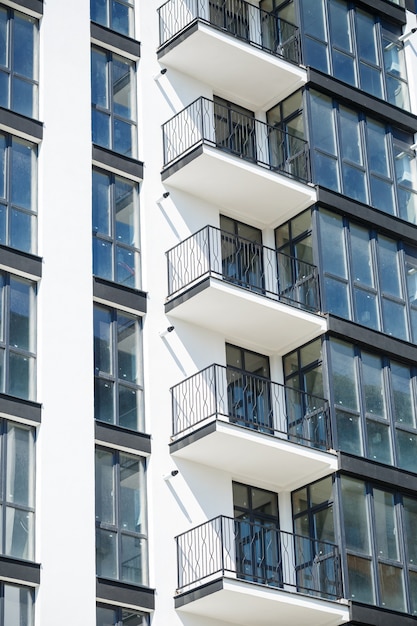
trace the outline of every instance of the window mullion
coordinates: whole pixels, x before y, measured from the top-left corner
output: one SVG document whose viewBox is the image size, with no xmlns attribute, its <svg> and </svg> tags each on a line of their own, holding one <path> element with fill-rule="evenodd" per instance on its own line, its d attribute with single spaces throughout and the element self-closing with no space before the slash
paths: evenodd
<svg viewBox="0 0 417 626">
<path fill-rule="evenodd" d="M 120 452 L 115 451 L 113 456 L 114 468 L 114 507 L 116 535 L 116 556 L 118 579 L 122 581 L 121 553 L 121 540 L 120 517 Z"/>
<path fill-rule="evenodd" d="M 113 382 L 114 387 L 113 390 L 113 406 L 114 424 L 119 425 L 118 403 L 118 356 L 118 315 L 116 310 L 112 310 L 111 335 L 112 333 L 111 339 L 112 345 L 111 354 Z"/>
</svg>

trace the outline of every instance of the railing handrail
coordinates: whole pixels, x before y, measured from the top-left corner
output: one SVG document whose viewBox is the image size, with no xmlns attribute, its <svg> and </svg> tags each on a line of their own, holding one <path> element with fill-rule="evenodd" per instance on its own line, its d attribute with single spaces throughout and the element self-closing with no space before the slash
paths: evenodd
<svg viewBox="0 0 417 626">
<path fill-rule="evenodd" d="M 203 527 L 203 526 L 211 524 L 217 520 L 227 520 L 234 523 L 240 523 L 254 527 L 262 526 L 263 525 L 256 522 L 251 522 L 247 520 L 243 520 L 225 515 L 218 515 L 179 534 L 174 537 L 175 541 L 191 532 Z M 301 538 L 316 543 L 324 544 L 336 549 L 337 553 L 339 549 L 337 544 L 335 543 L 296 533 L 287 531 L 280 529 L 277 520 L 277 527 L 265 526 L 265 530 L 273 530 L 287 536 Z"/>
<path fill-rule="evenodd" d="M 279 250 L 254 241 L 218 227 L 211 225 L 206 225 L 193 233 L 166 251 L 165 254 L 167 256 L 174 250 L 180 247 L 186 242 L 191 240 L 199 234 L 206 230 L 210 231 L 211 230 L 216 231 L 222 234 L 232 237 L 237 240 L 247 243 L 263 250 L 267 250 L 277 255 L 278 256 L 286 258 L 292 261 L 297 261 L 316 270 L 317 270 L 317 266 L 306 261 L 301 260 L 296 257 L 284 253 Z"/>
<path fill-rule="evenodd" d="M 323 598 L 334 601 L 343 596 L 343 585 L 341 573 L 340 552 L 337 544 L 320 538 L 281 530 L 272 517 L 261 521 L 251 521 L 219 515 L 175 537 L 177 549 L 177 570 L 178 576 L 177 591 L 195 588 L 216 576 L 227 576 L 232 574 L 234 579 L 265 585 Z"/>
<path fill-rule="evenodd" d="M 263 10 L 258 6 L 252 4 L 246 0 L 239 0 L 239 4 L 246 7 L 245 15 L 259 15 L 258 21 L 250 24 L 257 27 L 256 33 L 259 37 L 259 41 L 250 36 L 250 27 L 248 21 L 247 26 L 249 33 L 245 36 L 218 24 L 211 18 L 209 14 L 204 15 L 204 11 L 200 10 L 200 6 L 197 0 L 194 11 L 190 11 L 190 19 L 181 23 L 175 31 L 165 38 L 162 37 L 161 23 L 164 10 L 171 3 L 174 7 L 174 13 L 177 4 L 177 0 L 166 0 L 157 10 L 160 22 L 159 39 L 159 48 L 166 45 L 171 41 L 196 22 L 201 22 L 225 33 L 233 35 L 233 37 L 246 42 L 250 45 L 266 51 L 271 54 L 283 58 L 289 62 L 298 65 L 302 63 L 302 54 L 301 45 L 299 45 L 300 32 L 300 28 L 295 24 L 286 20 L 273 12 Z M 295 58 L 292 58 L 284 53 L 284 51 L 279 47 L 289 41 L 279 38 L 276 40 L 272 37 L 275 44 L 273 48 L 265 42 L 265 35 L 262 29 L 262 25 L 267 18 L 281 25 L 286 25 L 292 33 L 292 37 L 298 44 L 295 52 L 293 51 Z M 277 31 L 277 35 L 281 34 Z"/>
<path fill-rule="evenodd" d="M 172 442 L 177 440 L 213 421 L 230 422 L 234 427 L 254 430 L 263 434 L 319 450 L 331 450 L 332 440 L 329 403 L 326 399 L 304 391 L 234 367 L 212 364 L 171 387 L 172 413 Z"/>
</svg>

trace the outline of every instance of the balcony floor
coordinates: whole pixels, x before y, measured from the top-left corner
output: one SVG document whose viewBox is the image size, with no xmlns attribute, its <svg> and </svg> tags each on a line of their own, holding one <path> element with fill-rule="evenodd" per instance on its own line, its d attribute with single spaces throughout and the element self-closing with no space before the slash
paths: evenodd
<svg viewBox="0 0 417 626">
<path fill-rule="evenodd" d="M 175 598 L 175 608 L 180 611 L 242 626 L 287 626 L 291 624 L 298 626 L 338 626 L 349 622 L 349 608 L 346 602 L 333 602 L 291 592 L 258 585 L 230 578 L 224 577 L 219 580 L 180 595 Z"/>
<path fill-rule="evenodd" d="M 191 25 L 158 52 L 158 58 L 162 65 L 174 68 L 197 79 L 202 82 L 210 85 L 215 93 L 254 111 L 267 110 L 304 85 L 307 79 L 306 69 L 256 47 L 227 33 L 202 22 L 194 21 Z"/>
<path fill-rule="evenodd" d="M 214 464 L 216 468 L 226 471 L 239 478 L 273 484 L 277 491 L 288 491 L 293 490 L 313 480 L 317 480 L 338 470 L 337 454 L 301 445 L 277 436 L 238 426 L 229 422 L 226 417 L 207 420 L 180 438 L 170 444 L 171 455 L 209 466 Z"/>
<path fill-rule="evenodd" d="M 229 213 L 234 213 L 240 220 L 247 219 L 264 227 L 272 228 L 295 216 L 304 209 L 316 202 L 317 196 L 314 186 L 296 180 L 277 171 L 273 171 L 245 160 L 214 147 L 203 145 L 191 152 L 163 171 L 162 180 L 166 184 L 212 203 L 220 207 L 225 207 Z"/>
<path fill-rule="evenodd" d="M 229 341 L 270 354 L 284 354 L 326 332 L 327 322 L 323 316 L 310 313 L 278 301 L 214 278 L 206 278 L 184 293 L 171 299 L 165 306 L 166 314 L 173 318 L 177 318 L 220 333 Z"/>
</svg>

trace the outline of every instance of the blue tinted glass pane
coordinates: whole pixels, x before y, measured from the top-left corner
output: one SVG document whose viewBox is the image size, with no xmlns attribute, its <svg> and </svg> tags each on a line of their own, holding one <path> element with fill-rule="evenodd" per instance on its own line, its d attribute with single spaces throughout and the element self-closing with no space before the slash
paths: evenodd
<svg viewBox="0 0 417 626">
<path fill-rule="evenodd" d="M 129 9 L 126 5 L 121 4 L 115 0 L 112 0 L 112 18 L 111 27 L 118 32 L 128 36 L 129 34 Z"/>
<path fill-rule="evenodd" d="M 96 520 L 102 523 L 112 524 L 116 524 L 116 503 L 115 488 L 114 455 L 110 450 L 97 449 L 95 455 L 95 469 L 96 491 L 95 514 Z"/>
<path fill-rule="evenodd" d="M 358 118 L 358 114 L 352 110 L 341 107 L 339 109 L 339 115 L 341 138 L 341 153 L 344 158 L 355 164 L 362 165 L 363 162 L 360 129 L 360 122 Z"/>
<path fill-rule="evenodd" d="M 120 454 L 120 483 L 119 488 L 120 496 L 119 507 L 120 523 L 123 529 L 138 532 L 140 531 L 140 517 L 141 517 L 139 492 L 140 486 L 140 461 L 128 455 Z"/>
<path fill-rule="evenodd" d="M 136 253 L 128 249 L 117 246 L 116 253 L 117 256 L 116 261 L 116 282 L 134 288 L 136 285 Z"/>
<path fill-rule="evenodd" d="M 94 307 L 94 350 L 95 370 L 107 373 L 112 373 L 111 344 L 111 315 L 109 311 L 100 307 Z"/>
<path fill-rule="evenodd" d="M 411 609 L 413 616 L 417 616 L 417 571 L 409 571 L 410 589 L 409 595 L 411 603 Z"/>
<path fill-rule="evenodd" d="M 32 391 L 34 384 L 34 363 L 32 358 L 12 353 L 10 353 L 9 360 L 9 384 L 7 393 L 25 399 L 32 399 L 33 394 Z"/>
<path fill-rule="evenodd" d="M 126 582 L 130 582 L 136 584 L 146 584 L 145 575 L 142 565 L 143 558 L 142 553 L 144 540 L 134 537 L 122 535 L 121 562 L 122 571 L 121 575 L 121 579 Z"/>
<path fill-rule="evenodd" d="M 90 12 L 91 20 L 105 26 L 109 26 L 108 20 L 107 9 L 107 0 L 90 0 Z"/>
<path fill-rule="evenodd" d="M 356 226 L 352 224 L 350 227 L 351 243 L 352 273 L 354 281 L 359 282 L 364 286 L 373 287 L 374 285 L 374 272 L 373 267 L 370 234 L 367 229 Z"/>
<path fill-rule="evenodd" d="M 314 161 L 315 182 L 329 189 L 336 191 L 340 191 L 339 175 L 338 170 L 338 164 L 336 160 L 328 157 L 315 151 L 313 155 Z"/>
<path fill-rule="evenodd" d="M 320 124 L 314 124 L 312 130 L 314 147 L 333 155 L 337 155 L 334 121 L 333 104 L 331 99 L 325 96 L 312 92 L 311 95 L 311 111 L 313 119 L 320 119 L 322 123 Z"/>
<path fill-rule="evenodd" d="M 127 118 L 132 119 L 132 100 L 131 77 L 131 72 L 132 64 L 117 57 L 113 56 L 112 73 L 113 105 L 113 109 L 116 114 Z"/>
<path fill-rule="evenodd" d="M 360 58 L 365 60 L 375 65 L 378 65 L 378 58 L 374 19 L 372 16 L 361 11 L 356 11 L 356 24 L 357 42 Z"/>
<path fill-rule="evenodd" d="M 362 88 L 367 92 L 377 97 L 382 98 L 382 90 L 381 71 L 364 64 L 360 63 L 359 67 L 361 84 Z"/>
<path fill-rule="evenodd" d="M 93 170 L 92 191 L 92 199 L 93 227 L 93 231 L 110 236 L 111 232 L 110 207 L 110 176 Z"/>
<path fill-rule="evenodd" d="M 14 34 L 13 57 L 13 66 L 14 72 L 29 78 L 34 78 L 34 51 L 35 29 L 35 24 L 34 20 L 15 13 L 14 20 Z"/>
<path fill-rule="evenodd" d="M 115 217 L 116 223 L 115 227 L 116 231 L 116 238 L 119 242 L 134 246 L 138 246 L 138 218 L 135 199 L 136 193 L 136 189 L 135 185 L 127 181 L 120 179 L 116 179 L 115 186 L 115 203 L 116 213 Z"/>
<path fill-rule="evenodd" d="M 109 280 L 113 280 L 112 257 L 112 243 L 101 239 L 97 237 L 93 237 L 93 274 L 102 278 Z"/>
<path fill-rule="evenodd" d="M 395 212 L 393 188 L 393 184 L 391 182 L 379 179 L 375 176 L 370 176 L 371 196 L 371 205 L 386 213 L 393 215 Z"/>
<path fill-rule="evenodd" d="M 33 102 L 34 88 L 33 84 L 21 79 L 15 77 L 13 80 L 13 99 L 12 106 L 13 110 L 19 113 L 30 117 L 33 116 Z"/>
<path fill-rule="evenodd" d="M 106 114 L 93 109 L 92 114 L 92 141 L 96 144 L 106 148 L 110 148 L 110 116 Z"/>
<path fill-rule="evenodd" d="M 32 252 L 32 236 L 33 216 L 18 210 L 12 210 L 10 217 L 10 241 L 9 245 L 14 248 L 28 252 Z"/>
<path fill-rule="evenodd" d="M 141 391 L 135 390 L 119 384 L 119 424 L 120 426 L 134 430 L 139 430 L 139 411 Z"/>
<path fill-rule="evenodd" d="M 118 624 L 117 618 L 117 614 L 116 610 L 101 607 L 97 607 L 97 619 L 96 626 L 114 626 Z"/>
<path fill-rule="evenodd" d="M 332 54 L 333 60 L 333 75 L 337 78 L 347 83 L 352 85 L 356 85 L 356 77 L 355 72 L 354 59 L 350 56 L 343 53 L 339 51 L 333 50 Z"/>
<path fill-rule="evenodd" d="M 6 208 L 4 205 L 0 204 L 0 244 L 7 245 L 6 223 Z"/>
<path fill-rule="evenodd" d="M 402 612 L 406 610 L 405 605 L 404 583 L 403 576 L 403 571 L 401 568 L 379 563 L 378 567 L 380 582 L 382 606 L 388 607 L 392 610 Z"/>
<path fill-rule="evenodd" d="M 368 458 L 369 458 L 380 463 L 385 463 L 389 465 L 392 463 L 391 448 L 390 434 L 388 426 L 379 422 L 375 422 L 371 420 L 367 420 L 366 425 L 368 444 Z"/>
<path fill-rule="evenodd" d="M 375 330 L 380 330 L 377 301 L 376 295 L 366 291 L 356 288 L 354 290 L 355 314 L 355 319 L 357 322 Z"/>
<path fill-rule="evenodd" d="M 349 590 L 349 597 L 356 601 L 368 604 L 374 604 L 374 600 L 373 579 L 371 566 L 373 562 L 352 555 L 348 555 L 348 568 Z"/>
<path fill-rule="evenodd" d="M 33 626 L 33 598 L 32 591 L 26 588 L 15 585 L 4 585 L 4 624 L 15 624 L 21 626 Z"/>
<path fill-rule="evenodd" d="M 364 482 L 351 478 L 343 476 L 341 480 L 342 492 L 342 499 L 344 526 L 347 550 L 348 549 L 368 555 L 370 554 L 369 535 L 369 521 L 367 504 L 366 499 L 366 491 Z"/>
<path fill-rule="evenodd" d="M 17 509 L 11 507 L 7 507 L 6 512 L 6 530 L 5 534 L 6 552 L 7 555 L 27 560 L 33 559 L 33 513 Z"/>
<path fill-rule="evenodd" d="M 365 175 L 364 171 L 346 164 L 344 162 L 342 169 L 344 194 L 358 201 L 365 203 L 367 202 L 367 195 Z"/>
<path fill-rule="evenodd" d="M 339 0 L 330 0 L 329 6 L 330 20 L 330 24 L 332 41 L 336 43 L 338 47 L 346 51 L 352 52 L 351 33 L 348 7 L 346 3 Z"/>
<path fill-rule="evenodd" d="M 379 417 L 386 418 L 386 411 L 384 385 L 383 365 L 380 358 L 370 354 L 362 353 L 362 365 L 363 387 L 365 406 L 366 413 Z"/>
<path fill-rule="evenodd" d="M 128 156 L 132 156 L 132 140 L 133 128 L 131 124 L 115 119 L 114 121 L 114 125 L 113 150 L 121 154 Z"/>
<path fill-rule="evenodd" d="M 97 575 L 112 579 L 118 579 L 116 551 L 116 540 L 117 536 L 115 532 L 107 531 L 100 529 L 96 529 L 96 559 Z"/>
<path fill-rule="evenodd" d="M 397 188 L 398 206 L 398 213 L 401 218 L 414 224 L 417 224 L 417 194 L 410 190 L 406 190 L 402 188 Z"/>
<path fill-rule="evenodd" d="M 108 108 L 108 96 L 107 73 L 107 55 L 93 48 L 91 59 L 91 71 L 92 93 L 92 103 L 104 108 Z"/>
<path fill-rule="evenodd" d="M 417 446 L 417 435 L 406 431 L 396 430 L 397 446 L 398 464 L 401 469 L 407 470 L 412 472 L 416 472 Z"/>
<path fill-rule="evenodd" d="M 114 423 L 114 385 L 112 382 L 97 378 L 95 378 L 94 410 L 95 419 L 109 423 Z"/>
<path fill-rule="evenodd" d="M 334 280 L 327 277 L 325 279 L 325 308 L 326 312 L 332 313 L 346 319 L 350 319 L 350 311 L 348 291 L 348 284 Z"/>
<path fill-rule="evenodd" d="M 7 108 L 9 108 L 9 75 L 2 71 L 0 71 L 0 106 Z"/>
<path fill-rule="evenodd" d="M 411 376 L 410 368 L 394 362 L 391 362 L 391 380 L 393 392 L 393 405 L 395 410 L 394 413 L 396 422 L 408 425 L 414 428 L 415 424 L 414 403 L 414 394 L 412 393 Z"/>
<path fill-rule="evenodd" d="M 326 45 L 309 38 L 310 37 L 305 37 L 304 44 L 304 48 L 306 59 L 306 63 L 319 70 L 325 73 L 329 72 L 328 66 L 327 47 Z"/>
<path fill-rule="evenodd" d="M 7 22 L 7 10 L 1 7 L 0 8 L 0 63 L 3 67 L 7 67 L 8 53 L 7 55 L 8 49 L 8 38 L 7 31 L 8 33 Z"/>
<path fill-rule="evenodd" d="M 362 452 L 362 447 L 361 438 L 359 417 L 336 409 L 337 434 L 338 446 L 342 451 L 356 455 L 360 455 Z"/>
<path fill-rule="evenodd" d="M 384 293 L 400 297 L 402 296 L 402 292 L 400 280 L 400 276 L 398 262 L 397 242 L 380 236 L 378 243 L 379 271 L 381 286 Z"/>
<path fill-rule="evenodd" d="M 17 347 L 24 350 L 29 350 L 33 349 L 33 339 L 31 331 L 32 286 L 29 282 L 24 282 L 19 280 L 11 279 L 10 284 L 10 343 L 13 347 Z"/>
<path fill-rule="evenodd" d="M 387 177 L 391 175 L 389 168 L 390 161 L 388 157 L 387 144 L 387 136 L 385 126 L 371 120 L 368 120 L 366 125 L 367 135 L 368 160 L 370 170 Z"/>
<path fill-rule="evenodd" d="M 406 327 L 405 314 L 405 308 L 402 304 L 383 298 L 382 302 L 383 320 L 383 331 L 388 334 L 398 338 L 408 340 L 408 331 Z"/>
<path fill-rule="evenodd" d="M 394 77 L 389 77 L 389 75 L 386 79 L 386 83 L 388 98 L 388 102 L 396 106 L 404 109 L 409 110 L 410 106 L 410 102 L 408 85 L 401 80 Z"/>
<path fill-rule="evenodd" d="M 357 411 L 358 407 L 357 381 L 356 374 L 355 359 L 353 346 L 338 341 L 332 340 L 330 344 L 331 348 L 332 374 L 332 381 L 335 405 L 340 409 L 346 408 Z"/>
<path fill-rule="evenodd" d="M 17 140 L 13 139 L 11 166 L 11 199 L 12 203 L 21 207 L 28 209 L 33 209 L 33 189 L 34 183 L 33 174 L 34 151 L 31 145 Z"/>
<path fill-rule="evenodd" d="M 325 16 L 323 0 L 302 0 L 301 7 L 304 31 L 319 39 L 324 40 L 326 31 L 325 24 Z"/>
<path fill-rule="evenodd" d="M 139 375 L 138 358 L 138 327 L 135 319 L 120 314 L 118 317 L 118 335 L 117 339 L 118 343 L 118 377 L 121 380 L 137 383 Z"/>
<path fill-rule="evenodd" d="M 6 176 L 6 143 L 4 135 L 0 135 L 0 198 L 5 198 L 6 188 L 5 182 Z"/>
</svg>

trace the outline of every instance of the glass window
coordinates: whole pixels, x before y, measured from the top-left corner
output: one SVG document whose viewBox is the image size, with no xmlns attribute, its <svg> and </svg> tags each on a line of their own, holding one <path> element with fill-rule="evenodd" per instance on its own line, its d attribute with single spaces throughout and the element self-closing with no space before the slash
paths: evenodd
<svg viewBox="0 0 417 626">
<path fill-rule="evenodd" d="M 133 13 L 134 4 L 132 0 L 90 0 L 90 4 L 91 20 L 122 34 L 128 36 L 133 37 L 134 28 Z"/>
<path fill-rule="evenodd" d="M 95 378 L 95 419 L 133 430 L 143 430 L 144 419 L 143 414 L 143 395 L 141 349 L 141 322 L 139 318 L 120 311 L 99 306 L 94 306 L 94 356 Z"/>
<path fill-rule="evenodd" d="M 38 108 L 38 22 L 33 18 L 3 6 L 0 6 L 0 106 L 10 109 L 20 114 L 31 117 L 37 117 Z"/>
<path fill-rule="evenodd" d="M 404 44 L 397 39 L 402 34 L 400 26 L 382 20 L 377 16 L 359 9 L 351 3 L 344 0 L 300 0 L 302 27 L 304 63 L 357 87 L 379 98 L 383 98 L 393 105 L 409 110 L 410 104 L 404 58 Z"/>
<path fill-rule="evenodd" d="M 136 157 L 136 110 L 135 87 L 135 66 L 134 62 L 107 51 L 93 47 L 91 63 L 92 99 L 92 137 L 93 143 L 126 156 Z"/>
<path fill-rule="evenodd" d="M 0 341 L 0 391 L 23 399 L 34 400 L 36 387 L 35 372 L 36 355 L 35 350 L 35 284 L 30 281 L 4 273 L 0 273 L 0 313 L 1 321 L 0 328 L 1 332 Z"/>
<path fill-rule="evenodd" d="M 96 559 L 97 575 L 103 577 L 140 585 L 147 585 L 147 545 L 146 522 L 145 465 L 144 459 L 120 452 L 97 447 L 96 454 Z"/>
<path fill-rule="evenodd" d="M 32 588 L 6 583 L 0 583 L 0 624 L 3 626 L 15 625 L 24 626 L 34 626 L 34 592 Z"/>
<path fill-rule="evenodd" d="M 94 169 L 93 174 L 92 196 L 93 210 L 93 274 L 100 277 L 135 289 L 140 287 L 139 225 L 138 189 L 136 184 L 128 180 L 115 175 Z"/>
<path fill-rule="evenodd" d="M 9 246 L 30 253 L 36 253 L 36 221 L 37 199 L 37 149 L 35 145 L 16 137 L 0 133 L 0 244 Z"/>
<path fill-rule="evenodd" d="M 0 464 L 2 479 L 0 490 L 0 504 L 1 554 L 27 560 L 34 560 L 35 474 L 35 429 L 6 420 L 0 420 Z"/>
</svg>

